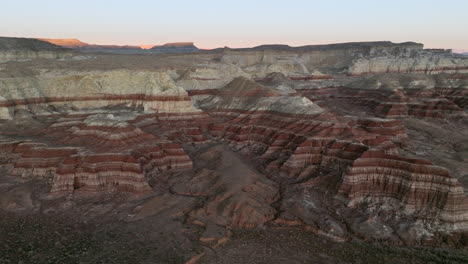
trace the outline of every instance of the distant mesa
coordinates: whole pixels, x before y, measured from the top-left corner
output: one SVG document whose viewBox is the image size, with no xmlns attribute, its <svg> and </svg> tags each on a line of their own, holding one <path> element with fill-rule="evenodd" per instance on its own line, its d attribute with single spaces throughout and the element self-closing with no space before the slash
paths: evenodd
<svg viewBox="0 0 468 264">
<path fill-rule="evenodd" d="M 39 38 L 38 40 L 44 41 L 47 42 L 60 46 L 70 48 L 75 48 L 82 47 L 90 45 L 77 39 L 55 39 Z"/>
<path fill-rule="evenodd" d="M 468 54 L 468 50 L 460 49 L 452 49 L 453 54 L 454 53 L 463 54 Z"/>
<path fill-rule="evenodd" d="M 42 41 L 37 39 L 4 37 L 0 37 L 0 62 L 11 61 L 26 61 L 32 59 L 61 59 L 73 56 L 73 50 L 51 43 Z"/>
<path fill-rule="evenodd" d="M 154 47 L 154 45 L 140 45 L 139 47 L 142 49 L 150 49 Z"/>
<path fill-rule="evenodd" d="M 52 51 L 65 50 L 64 48 L 65 46 L 54 44 L 56 43 L 41 41 L 37 39 L 23 38 L 0 37 L 0 50 L 17 51 L 22 51 L 26 50 L 31 51 Z"/>
<path fill-rule="evenodd" d="M 195 52 L 199 50 L 194 44 L 193 42 L 177 42 L 175 43 L 169 43 L 159 46 L 154 46 L 150 49 L 152 50 L 161 51 L 167 51 L 186 52 Z"/>
<path fill-rule="evenodd" d="M 81 41 L 77 39 L 53 39 L 39 38 L 38 40 L 44 41 L 63 47 L 68 48 L 77 49 L 84 52 L 96 52 L 119 53 L 173 53 L 196 52 L 200 50 L 195 46 L 193 42 L 181 42 L 169 43 L 162 45 L 145 45 L 135 46 L 123 45 L 125 46 L 117 45 L 103 45 L 89 44 Z"/>
</svg>

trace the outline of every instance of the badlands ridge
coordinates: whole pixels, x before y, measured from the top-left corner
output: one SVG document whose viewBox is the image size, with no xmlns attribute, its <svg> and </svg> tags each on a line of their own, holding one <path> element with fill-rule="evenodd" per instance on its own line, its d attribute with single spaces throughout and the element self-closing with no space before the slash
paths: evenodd
<svg viewBox="0 0 468 264">
<path fill-rule="evenodd" d="M 385 240 L 395 244 L 427 245 L 450 241 L 460 244 L 466 243 L 468 234 L 468 122 L 468 57 L 452 53 L 448 50 L 429 50 L 417 43 L 368 42 L 296 47 L 269 45 L 246 49 L 222 49 L 192 53 L 132 55 L 84 53 L 37 40 L 0 38 L 0 164 L 4 178 L 0 198 L 1 209 L 15 212 L 44 214 L 66 212 L 76 197 L 114 193 L 128 194 L 130 200 L 113 209 L 92 213 L 90 218 L 116 218 L 130 222 L 152 217 L 198 226 L 205 230 L 198 238 L 203 244 L 213 248 L 225 242 L 233 230 L 241 228 L 276 227 L 300 228 L 335 241 L 359 239 L 374 241 Z M 38 191 L 26 183 L 34 179 L 43 181 L 47 187 Z M 75 210 L 89 211 L 89 207 L 76 205 Z M 209 253 L 201 252 L 192 262 Z"/>
</svg>

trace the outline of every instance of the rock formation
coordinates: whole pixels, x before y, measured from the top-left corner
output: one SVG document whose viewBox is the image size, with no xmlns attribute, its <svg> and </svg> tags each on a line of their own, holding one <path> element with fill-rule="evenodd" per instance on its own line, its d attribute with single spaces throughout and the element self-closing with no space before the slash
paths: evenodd
<svg viewBox="0 0 468 264">
<path fill-rule="evenodd" d="M 89 44 L 81 41 L 77 39 L 53 39 L 39 38 L 38 40 L 50 43 L 67 48 L 78 50 L 82 52 L 90 52 L 126 54 L 149 53 L 187 53 L 199 51 L 199 49 L 195 46 L 193 42 L 185 42 L 167 43 L 163 45 L 147 45 L 135 46 L 127 45 L 123 46 L 117 45 L 105 45 Z"/>
<path fill-rule="evenodd" d="M 193 42 L 178 42 L 176 43 L 167 43 L 163 45 L 156 45 L 152 47 L 149 51 L 151 52 L 162 53 L 180 53 L 195 52 L 200 50 L 195 46 Z"/>
<path fill-rule="evenodd" d="M 83 47 L 89 45 L 89 44 L 83 42 L 77 39 L 54 39 L 41 38 L 37 39 L 46 42 L 51 43 L 55 45 L 64 47 L 69 48 L 78 48 Z"/>
<path fill-rule="evenodd" d="M 309 46 L 295 48 L 280 45 L 264 46 L 248 49 L 226 49 L 168 56 L 98 55 L 77 60 L 59 60 L 62 56 L 39 56 L 50 60 L 35 60 L 33 66 L 22 62 L 0 64 L 0 168 L 10 176 L 26 179 L 41 179 L 48 182 L 47 197 L 60 197 L 66 195 L 117 192 L 155 196 L 133 210 L 133 220 L 149 217 L 162 217 L 162 212 L 184 217 L 184 222 L 205 228 L 206 241 L 221 241 L 224 237 L 211 238 L 210 233 L 229 234 L 229 229 L 281 226 L 295 226 L 338 241 L 345 241 L 351 238 L 388 239 L 397 243 L 424 243 L 423 238 L 410 235 L 417 229 L 427 235 L 426 242 L 437 236 L 459 234 L 468 232 L 468 202 L 466 194 L 466 140 L 466 127 L 468 58 L 440 50 L 426 50 L 418 43 L 375 42 Z M 64 52 L 59 48 L 40 41 L 0 39 L 5 54 L 16 54 L 11 48 L 41 43 L 35 52 Z M 407 126 L 408 122 L 418 119 L 426 124 L 424 132 L 420 132 L 418 126 Z M 430 139 L 448 128 L 454 138 Z M 427 139 L 424 146 L 415 145 L 418 134 Z M 429 146 L 444 146 L 444 151 L 436 152 Z M 450 168 L 450 160 L 456 161 L 460 168 Z M 22 56 L 8 56 L 3 58 L 18 61 Z M 180 45 L 162 46 L 171 49 Z"/>
<path fill-rule="evenodd" d="M 44 58 L 47 59 L 58 59 L 70 57 L 73 55 L 72 51 L 68 49 L 42 41 L 34 39 L 20 38 L 14 38 L 0 37 L 0 62 L 11 61 L 23 61 L 27 60 Z"/>
<path fill-rule="evenodd" d="M 70 108 L 83 109 L 97 109 L 113 105 L 122 105 L 130 107 L 140 108 L 144 111 L 170 113 L 193 112 L 200 111 L 193 107 L 185 90 L 175 84 L 169 74 L 165 72 L 143 72 L 116 70 L 117 71 L 91 72 L 72 72 L 64 74 L 60 72 L 47 72 L 37 76 L 2 78 L 0 86 L 2 97 L 0 103 L 2 118 L 11 118 L 19 109 L 33 109 L 35 113 L 51 114 L 63 111 Z"/>
</svg>

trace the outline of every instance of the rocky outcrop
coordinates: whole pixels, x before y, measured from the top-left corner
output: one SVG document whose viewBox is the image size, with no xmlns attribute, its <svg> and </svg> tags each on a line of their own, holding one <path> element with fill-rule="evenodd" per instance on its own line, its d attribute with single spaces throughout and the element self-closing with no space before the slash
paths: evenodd
<svg viewBox="0 0 468 264">
<path fill-rule="evenodd" d="M 143 173 L 140 165 L 136 159 L 129 155 L 123 155 L 119 153 L 106 153 L 102 154 L 98 154 L 82 156 L 73 156 L 66 159 L 61 163 L 54 178 L 52 186 L 51 193 L 64 192 L 71 192 L 75 190 L 86 191 L 99 191 L 114 188 L 121 191 L 130 191 L 136 193 L 149 192 L 150 188 Z"/>
<path fill-rule="evenodd" d="M 5 140 L 0 146 L 7 157 L 8 162 L 2 165 L 10 174 L 25 178 L 43 178 L 51 181 L 51 194 L 60 194 L 78 191 L 97 192 L 107 190 L 115 190 L 136 193 L 143 193 L 152 191 L 148 180 L 169 171 L 191 170 L 192 166 L 192 161 L 179 143 L 174 142 L 172 131 L 152 134 L 144 131 L 149 129 L 145 125 L 144 120 L 156 117 L 146 116 L 142 117 L 130 112 L 125 113 L 117 112 L 113 114 L 96 114 L 64 115 L 60 117 L 47 127 L 42 129 L 38 129 L 41 136 L 30 142 L 12 141 Z M 191 130 L 185 129 L 179 132 L 186 130 L 188 135 L 197 138 L 195 126 L 190 126 Z M 175 122 L 181 122 L 179 117 Z"/>
<path fill-rule="evenodd" d="M 182 182 L 175 185 L 172 189 L 175 193 L 189 196 L 204 197 L 207 201 L 203 207 L 193 211 L 190 216 L 203 222 L 213 223 L 222 226 L 233 228 L 252 228 L 261 226 L 275 217 L 275 210 L 271 205 L 277 198 L 278 192 L 278 188 L 276 184 L 251 168 L 236 155 L 231 151 L 220 146 L 215 146 L 197 155 L 206 162 L 210 162 L 216 166 L 211 170 L 205 169 L 196 174 L 187 182 Z"/>
<path fill-rule="evenodd" d="M 232 81 L 223 88 L 219 90 L 205 91 L 206 95 L 199 91 L 191 94 L 196 97 L 196 104 L 203 109 L 209 110 L 214 109 L 226 111 L 248 111 L 253 112 L 257 111 L 262 112 L 268 111 L 275 112 L 297 114 L 308 114 L 312 115 L 322 112 L 321 108 L 310 101 L 306 98 L 299 95 L 292 89 L 287 90 L 273 89 L 260 85 L 244 77 L 238 77 Z"/>
<path fill-rule="evenodd" d="M 412 51 L 404 50 L 395 54 L 388 53 L 375 56 L 360 58 L 354 60 L 348 69 L 348 74 L 355 76 L 373 73 L 415 73 L 422 72 L 427 74 L 452 73 L 468 72 L 468 63 L 465 57 L 455 54 L 451 54 L 450 50 L 446 51 L 420 50 L 416 52 Z"/>
<path fill-rule="evenodd" d="M 74 72 L 68 73 L 54 72 L 44 73 L 37 76 L 27 77 L 0 78 L 0 92 L 2 96 L 0 106 L 4 115 L 0 117 L 6 119 L 12 118 L 17 110 L 22 109 L 27 110 L 35 114 L 54 114 L 62 112 L 76 111 L 80 109 L 96 109 L 116 105 L 139 108 L 143 111 L 174 113 L 199 111 L 193 107 L 186 91 L 182 88 L 176 85 L 168 74 L 164 72 L 141 72 L 118 70 L 115 71 L 91 72 Z"/>
<path fill-rule="evenodd" d="M 444 78 L 434 78 L 424 75 L 402 75 L 386 74 L 354 79 L 349 82 L 345 82 L 341 85 L 320 87 L 310 86 L 303 85 L 297 90 L 311 100 L 320 105 L 326 105 L 331 101 L 342 101 L 356 106 L 374 115 L 381 117 L 395 118 L 412 116 L 420 118 L 439 118 L 460 117 L 467 116 L 463 109 L 465 106 L 465 80 L 456 78 L 456 76 L 448 76 Z M 446 88 L 439 87 L 444 85 Z"/>
<path fill-rule="evenodd" d="M 350 200 L 349 206 L 356 206 L 368 201 L 377 201 L 375 197 L 388 201 L 393 200 L 403 204 L 407 214 L 423 215 L 422 211 L 434 213 L 445 227 L 454 230 L 466 230 L 466 197 L 459 182 L 444 169 L 433 165 L 429 161 L 410 159 L 400 156 L 399 149 L 405 145 L 407 136 L 402 121 L 383 118 L 337 118 L 332 115 L 309 110 L 308 105 L 294 104 L 294 108 L 282 107 L 276 108 L 264 107 L 262 102 L 281 94 L 274 89 L 252 84 L 243 79 L 236 79 L 222 89 L 207 91 L 203 98 L 197 100 L 201 108 L 214 117 L 224 120 L 211 128 L 212 135 L 222 139 L 241 152 L 253 154 L 260 158 L 267 171 L 271 174 L 283 174 L 297 182 L 315 182 L 314 178 L 328 171 L 336 171 L 343 174 L 342 182 L 338 186 L 338 194 Z M 361 97 L 366 98 L 380 97 L 387 100 L 390 96 L 382 94 L 380 90 L 362 90 Z M 317 90 L 316 96 L 320 97 L 340 89 L 355 97 L 346 86 Z M 413 89 L 407 92 L 407 98 L 419 98 L 423 96 L 433 96 L 432 92 Z M 288 94 L 292 97 L 301 95 L 288 90 Z M 238 103 L 236 97 L 243 97 L 242 103 Z M 407 113 L 416 115 L 414 108 Z M 253 96 L 255 104 L 248 102 Z M 377 104 L 373 109 L 379 109 Z"/>
<path fill-rule="evenodd" d="M 434 165 L 430 162 L 422 160 L 409 159 L 387 154 L 381 151 L 370 150 L 363 153 L 359 158 L 355 160 L 343 179 L 340 189 L 340 193 L 348 197 L 352 206 L 364 201 L 374 203 L 383 200 L 396 200 L 405 204 L 404 208 L 410 212 L 433 211 L 454 230 L 465 230 L 467 226 L 468 213 L 467 215 L 468 200 L 459 181 L 451 177 L 446 169 Z"/>
<path fill-rule="evenodd" d="M 4 164 L 11 170 L 11 174 L 17 176 L 26 178 L 30 177 L 37 178 L 45 178 L 52 177 L 63 160 L 72 155 L 76 154 L 78 150 L 77 148 L 69 147 L 50 147 L 43 143 L 27 142 L 16 141 L 10 142 L 6 141 L 1 144 L 2 153 L 3 152 L 15 161 L 10 164 Z"/>
<path fill-rule="evenodd" d="M 449 73 L 468 72 L 468 60 L 462 55 L 452 54 L 450 50 L 424 50 L 422 44 L 412 43 L 371 42 L 369 43 L 349 43 L 329 45 L 306 46 L 294 48 L 286 46 L 261 46 L 250 49 L 239 49 L 235 50 L 225 49 L 221 61 L 237 65 L 260 72 L 258 67 L 266 67 L 272 70 L 276 67 L 278 72 L 300 75 L 308 75 L 315 70 L 347 68 L 346 73 L 352 76 L 356 76 L 368 74 L 397 72 L 404 73 L 408 72 L 433 74 L 445 72 Z"/>
<path fill-rule="evenodd" d="M 14 38 L 0 37 L 0 62 L 11 61 L 23 61 L 35 59 L 56 59 L 67 58 L 73 56 L 73 52 L 71 50 L 67 49 L 42 41 L 34 39 L 22 38 Z"/>
<path fill-rule="evenodd" d="M 158 45 L 154 46 L 149 50 L 150 52 L 165 53 L 180 53 L 195 52 L 200 50 L 195 46 L 193 42 L 178 42 L 176 43 L 167 43 L 163 45 Z"/>
<path fill-rule="evenodd" d="M 115 53 L 119 54 L 156 53 L 187 53 L 199 51 L 199 49 L 195 46 L 193 42 L 185 42 L 167 43 L 163 45 L 143 45 L 139 46 L 121 45 L 105 45 L 89 44 L 81 41 L 77 39 L 53 39 L 39 38 L 39 40 L 57 45 L 62 47 L 74 49 L 78 50 L 82 52 L 88 52 Z"/>
<path fill-rule="evenodd" d="M 325 45 L 314 45 L 298 47 L 267 45 L 260 46 L 249 49 L 224 49 L 223 54 L 222 61 L 239 65 L 243 67 L 262 63 L 272 64 L 287 60 L 292 58 L 296 58 L 297 63 L 303 63 L 308 71 L 312 72 L 310 67 L 328 67 L 330 66 L 338 68 L 347 64 L 354 58 L 359 55 L 368 56 L 373 56 L 377 54 L 383 54 L 387 53 L 396 54 L 403 50 L 412 51 L 421 50 L 424 45 L 410 42 L 397 44 L 389 42 L 362 42 L 360 43 L 348 43 Z"/>
<path fill-rule="evenodd" d="M 468 231 L 463 161 L 466 150 L 462 132 L 466 128 L 467 86 L 466 59 L 446 51 L 424 50 L 421 44 L 378 42 L 299 47 L 265 46 L 249 49 L 230 49 L 192 54 L 164 56 L 96 55 L 93 60 L 77 62 L 36 60 L 33 66 L 19 62 L 0 65 L 0 124 L 1 136 L 0 169 L 11 177 L 41 179 L 48 183 L 49 193 L 55 194 L 127 192 L 152 196 L 146 204 L 121 217 L 131 221 L 150 217 L 180 217 L 186 225 L 194 224 L 206 231 L 200 240 L 207 245 L 219 245 L 231 228 L 252 228 L 272 225 L 298 227 L 338 241 L 346 241 L 354 236 L 412 243 L 410 232 L 416 228 L 430 234 L 451 234 Z M 442 125 L 461 131 L 454 141 L 447 137 L 433 139 L 444 148 L 431 148 L 431 141 L 415 147 L 414 137 L 419 133 L 430 139 Z M 422 122 L 427 129 L 417 130 Z M 454 170 L 451 163 L 461 167 Z M 421 221 L 427 226 L 419 227 Z"/>
<path fill-rule="evenodd" d="M 51 43 L 55 45 L 64 47 L 69 48 L 76 48 L 83 47 L 89 45 L 89 44 L 83 42 L 77 39 L 54 39 L 42 38 L 37 39 L 46 42 Z"/>
</svg>

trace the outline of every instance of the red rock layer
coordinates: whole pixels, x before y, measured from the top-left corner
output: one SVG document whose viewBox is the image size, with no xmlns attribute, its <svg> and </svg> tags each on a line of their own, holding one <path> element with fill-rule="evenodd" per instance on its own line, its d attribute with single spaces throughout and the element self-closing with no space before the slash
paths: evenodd
<svg viewBox="0 0 468 264">
<path fill-rule="evenodd" d="M 190 180 L 181 182 L 172 187 L 172 191 L 176 193 L 188 196 L 202 196 L 206 202 L 198 208 L 190 213 L 191 216 L 203 222 L 208 222 L 232 228 L 251 228 L 258 227 L 271 220 L 274 219 L 276 211 L 271 205 L 277 199 L 278 189 L 276 184 L 247 165 L 245 161 L 232 151 L 221 145 L 211 147 L 198 154 L 199 159 L 209 163 L 213 170 L 203 169 L 195 174 Z"/>
<path fill-rule="evenodd" d="M 178 114 L 151 114 L 133 117 L 127 113 L 115 115 L 96 115 L 84 114 L 63 116 L 36 136 L 37 142 L 26 143 L 20 142 L 5 142 L 0 145 L 1 151 L 8 152 L 13 164 L 10 168 L 12 174 L 32 177 L 45 176 L 53 178 L 51 192 L 92 191 L 105 190 L 109 189 L 139 193 L 151 190 L 146 178 L 171 170 L 183 170 L 192 168 L 192 161 L 183 149 L 181 143 L 185 141 L 177 138 L 181 134 L 188 142 L 204 142 L 208 140 L 201 131 L 208 128 L 207 116 L 198 113 Z"/>
<path fill-rule="evenodd" d="M 62 126 L 49 129 L 49 137 L 55 137 L 64 143 L 77 146 L 83 146 L 110 147 L 121 147 L 127 145 L 136 144 L 151 140 L 157 139 L 152 135 L 144 132 L 139 129 L 132 126 L 124 127 L 88 126 L 84 124 L 78 124 L 74 126 Z"/>
<path fill-rule="evenodd" d="M 325 166 L 331 163 L 340 161 L 350 163 L 371 146 L 379 147 L 389 152 L 396 152 L 397 146 L 392 142 L 400 142 L 407 137 L 401 121 L 382 119 L 370 119 L 339 121 L 332 116 L 326 114 L 318 116 L 302 116 L 260 111 L 239 111 L 217 110 L 210 112 L 212 115 L 228 121 L 214 125 L 211 129 L 211 134 L 228 142 L 237 149 L 248 150 L 260 156 L 264 161 L 267 169 L 272 170 L 280 169 L 292 177 L 297 177 L 301 178 L 311 174 L 320 166 Z"/>
<path fill-rule="evenodd" d="M 151 190 L 142 171 L 141 167 L 138 161 L 130 155 L 108 153 L 110 154 L 104 154 L 78 155 L 72 156 L 64 160 L 60 165 L 54 178 L 51 193 L 76 190 L 85 191 L 98 191 L 104 189 L 114 188 L 121 191 L 128 191 L 139 193 Z"/>
<path fill-rule="evenodd" d="M 444 223 L 453 224 L 453 228 L 468 229 L 468 203 L 463 193 L 463 189 L 456 179 L 450 176 L 447 170 L 433 165 L 427 161 L 403 158 L 398 155 L 398 150 L 407 137 L 402 121 L 376 118 L 339 120 L 330 116 L 300 116 L 261 111 L 250 111 L 217 109 L 210 111 L 211 115 L 225 121 L 211 127 L 211 134 L 228 142 L 237 149 L 255 154 L 260 157 L 267 170 L 283 172 L 291 178 L 302 181 L 321 171 L 329 169 L 341 169 L 344 175 L 343 182 L 338 192 L 352 201 L 351 205 L 365 200 L 365 198 L 380 197 L 402 202 L 408 212 L 416 210 L 433 210 Z"/>
<path fill-rule="evenodd" d="M 132 152 L 132 156 L 136 158 L 142 164 L 144 171 L 150 171 L 155 169 L 159 172 L 172 169 L 191 169 L 193 164 L 191 160 L 183 149 L 181 145 L 177 143 L 171 143 L 167 142 L 156 145 L 150 146 L 143 146 L 133 151 Z"/>
<path fill-rule="evenodd" d="M 465 111 L 468 107 L 468 89 L 454 88 L 436 88 L 436 92 L 442 96 L 453 102 L 461 108 L 465 109 Z M 468 74 L 467 77 L 468 79 Z"/>
<path fill-rule="evenodd" d="M 467 97 L 462 90 L 457 90 L 456 92 L 452 92 L 453 96 L 442 96 L 435 90 L 421 90 L 417 89 L 392 91 L 382 90 L 357 89 L 345 87 L 328 87 L 316 89 L 300 89 L 298 91 L 316 103 L 323 107 L 327 107 L 328 100 L 339 101 L 343 100 L 359 106 L 367 108 L 377 116 L 390 118 L 410 116 L 420 117 L 443 118 L 454 116 L 465 116 L 465 113 L 461 107 L 465 107 L 465 102 Z M 455 103 L 451 100 L 456 99 Z"/>
<path fill-rule="evenodd" d="M 1 144 L 0 149 L 3 153 L 8 154 L 15 160 L 10 171 L 12 175 L 24 177 L 46 177 L 53 176 L 57 168 L 62 161 L 69 156 L 77 153 L 77 149 L 68 147 L 59 147 L 53 148 L 49 147 L 45 144 L 29 142 L 10 142 L 12 143 Z"/>
<path fill-rule="evenodd" d="M 464 194 L 462 185 L 454 178 L 450 176 L 448 171 L 444 168 L 432 165 L 430 161 L 403 158 L 395 155 L 386 154 L 380 150 L 370 150 L 365 152 L 357 159 L 352 164 L 344 177 L 339 192 L 351 200 L 351 204 L 355 204 L 369 199 L 374 202 L 379 200 L 394 199 L 404 202 L 408 211 L 415 211 L 433 209 L 438 209 L 441 215 L 441 219 L 455 225 L 459 228 L 467 228 L 468 216 L 468 199 Z"/>
<path fill-rule="evenodd" d="M 309 138 L 298 146 L 288 160 L 281 165 L 281 170 L 286 172 L 291 177 L 302 179 L 319 172 L 319 169 L 329 166 L 333 163 L 338 163 L 343 165 L 341 166 L 348 166 L 368 148 L 366 145 L 344 141 L 339 141 L 331 139 L 319 139 Z M 270 164 L 270 169 L 273 164 Z"/>
<path fill-rule="evenodd" d="M 60 164 L 55 176 L 51 192 L 71 191 L 79 189 L 81 191 L 96 191 L 109 188 L 121 191 L 128 191 L 136 193 L 140 193 L 148 191 L 151 189 L 146 179 L 147 173 L 161 173 L 173 169 L 192 169 L 192 162 L 183 149 L 180 144 L 170 143 L 160 143 L 162 144 L 141 146 L 130 152 L 124 153 L 106 153 L 84 154 L 74 155 L 69 157 Z"/>
<path fill-rule="evenodd" d="M 285 80 L 300 81 L 319 80 L 323 80 L 332 79 L 335 77 L 328 75 L 306 75 L 284 76 L 283 74 Z M 257 82 L 264 83 L 272 82 L 275 78 L 274 75 L 279 73 L 272 73 L 274 74 L 270 74 L 270 76 L 267 76 L 263 78 L 254 78 L 253 80 Z"/>
<path fill-rule="evenodd" d="M 374 71 L 370 72 L 354 73 L 349 73 L 348 76 L 362 76 L 371 74 L 392 73 L 416 73 L 433 74 L 437 74 L 446 72 L 450 73 L 452 72 L 468 70 L 468 66 L 456 66 L 452 67 L 439 67 L 420 69 L 414 69 L 400 71 L 400 70 L 389 71 L 391 70 L 383 71 Z"/>
<path fill-rule="evenodd" d="M 333 79 L 333 77 L 329 75 L 307 75 L 305 76 L 291 76 L 287 77 L 288 79 L 293 80 L 299 80 L 303 81 L 310 80 L 320 80 L 329 79 Z"/>
<path fill-rule="evenodd" d="M 11 99 L 0 101 L 0 107 L 10 107 L 22 105 L 39 104 L 44 104 L 58 102 L 64 102 L 87 101 L 190 101 L 190 97 L 186 96 L 154 96 L 142 94 L 116 95 L 109 95 L 92 96 L 80 97 L 44 97 L 21 99 Z"/>
<path fill-rule="evenodd" d="M 143 115 L 129 122 L 131 124 L 139 128 L 147 133 L 151 133 L 155 136 L 163 138 L 175 142 L 197 144 L 201 144 L 209 142 L 211 140 L 206 136 L 206 132 L 213 123 L 213 119 L 208 114 L 201 112 L 202 113 L 160 114 L 153 114 Z"/>
</svg>

